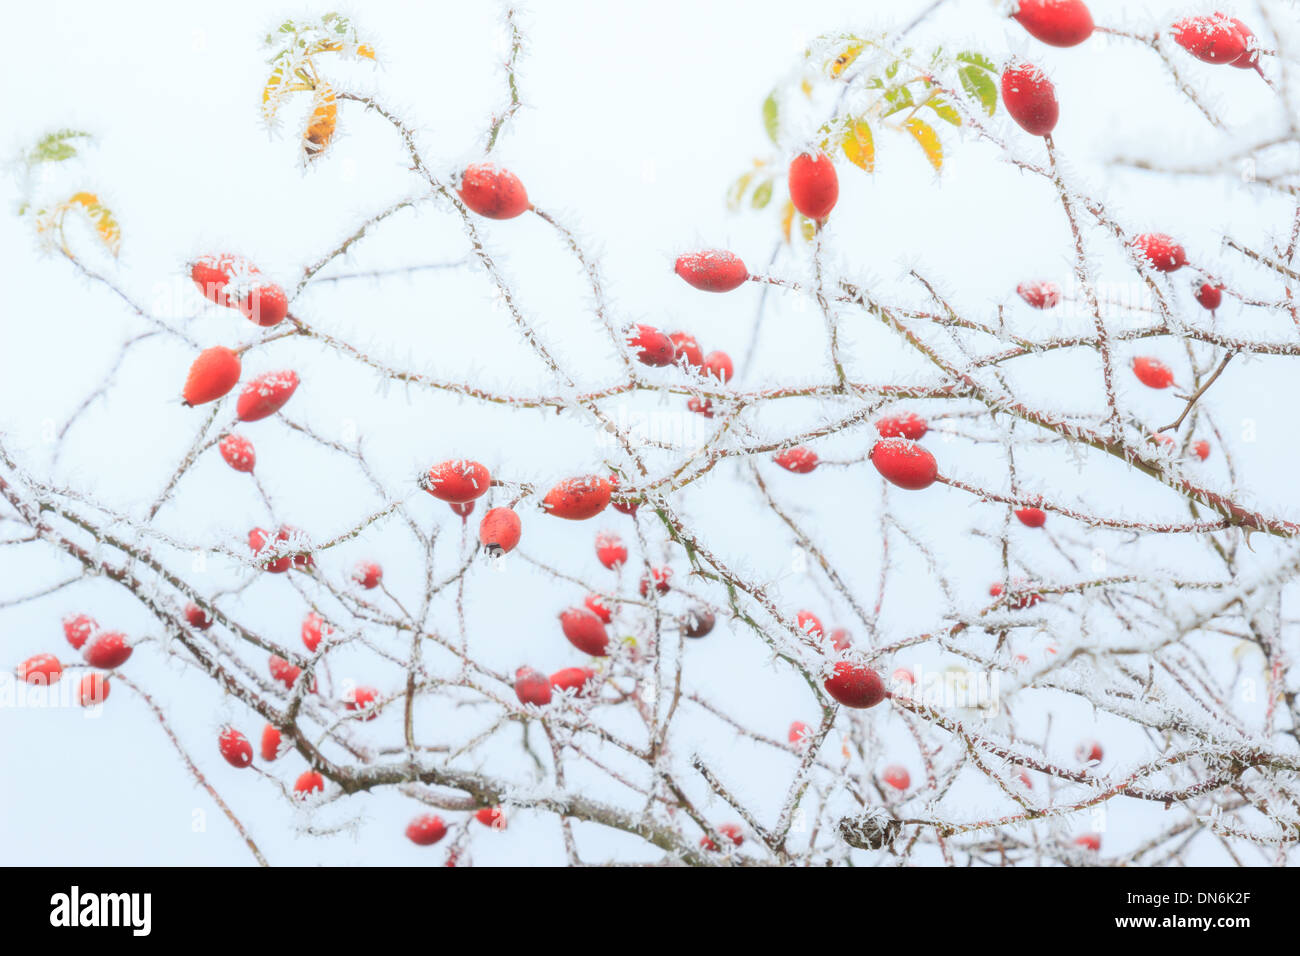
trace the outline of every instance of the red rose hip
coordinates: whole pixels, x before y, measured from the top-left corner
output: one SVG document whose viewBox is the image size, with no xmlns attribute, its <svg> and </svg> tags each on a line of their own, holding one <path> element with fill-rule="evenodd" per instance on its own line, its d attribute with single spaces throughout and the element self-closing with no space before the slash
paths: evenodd
<svg viewBox="0 0 1300 956">
<path fill-rule="evenodd" d="M 937 478 L 937 462 L 930 452 L 914 442 L 903 439 L 883 439 L 876 442 L 871 451 L 869 457 L 879 473 L 892 484 L 908 490 L 921 490 L 933 484 Z"/>
<path fill-rule="evenodd" d="M 183 404 L 191 407 L 213 401 L 227 395 L 238 382 L 241 372 L 241 361 L 239 355 L 231 349 L 219 346 L 203 350 L 191 365 L 182 394 Z"/>
<path fill-rule="evenodd" d="M 1004 102 L 1010 115 L 1026 132 L 1036 136 L 1050 136 L 1059 119 L 1059 107 L 1053 85 L 1044 72 L 1037 66 L 1027 63 L 1013 63 L 1004 68 L 1001 77 L 1001 88 Z"/>
<path fill-rule="evenodd" d="M 542 506 L 550 515 L 569 520 L 586 520 L 600 513 L 609 504 L 612 490 L 609 480 L 595 475 L 567 479 L 554 486 L 543 499 Z"/>
<path fill-rule="evenodd" d="M 796 157 L 789 166 L 788 183 L 790 198 L 796 209 L 805 217 L 816 222 L 824 221 L 832 211 L 838 199 L 838 178 L 832 161 L 823 153 L 814 154 L 804 153 Z"/>
<path fill-rule="evenodd" d="M 253 379 L 242 389 L 237 402 L 236 415 L 241 421 L 250 422 L 266 418 L 280 410 L 293 395 L 299 384 L 298 374 L 292 370 L 281 370 L 266 373 Z"/>
<path fill-rule="evenodd" d="M 457 192 L 464 204 L 474 212 L 484 217 L 501 220 L 514 218 L 532 208 L 523 184 L 514 174 L 491 163 L 471 164 L 464 172 Z"/>
<path fill-rule="evenodd" d="M 428 493 L 441 500 L 454 503 L 463 503 L 478 498 L 487 492 L 492 481 L 488 469 L 480 463 L 463 459 L 446 461 L 434 466 L 427 474 L 424 486 Z"/>
<path fill-rule="evenodd" d="M 845 661 L 841 661 L 835 664 L 833 675 L 824 681 L 824 687 L 832 698 L 845 706 L 861 709 L 870 708 L 880 703 L 886 697 L 886 690 L 878 673 L 870 667 Z"/>
<path fill-rule="evenodd" d="M 675 263 L 675 273 L 693 287 L 702 291 L 721 293 L 731 291 L 743 284 L 750 277 L 746 267 L 740 258 L 728 251 L 714 249 L 685 254 L 678 257 Z"/>
<path fill-rule="evenodd" d="M 592 656 L 606 656 L 609 639 L 604 624 L 598 616 L 585 608 L 569 608 L 560 615 L 562 631 L 571 644 L 583 652 Z"/>
<path fill-rule="evenodd" d="M 1093 32 L 1094 24 L 1090 11 L 1082 0 L 1019 0 L 1017 12 L 1013 16 L 1032 36 L 1047 44 L 1060 47 L 1074 46 L 1087 40 Z"/>
<path fill-rule="evenodd" d="M 521 537 L 521 521 L 517 514 L 508 507 L 492 508 L 484 515 L 479 528 L 479 541 L 494 557 L 508 553 L 516 547 Z"/>
<path fill-rule="evenodd" d="M 254 446 L 248 439 L 236 434 L 231 434 L 223 438 L 219 445 L 219 450 L 223 458 L 230 467 L 236 471 L 243 473 L 251 473 L 255 467 L 256 457 Z"/>
</svg>

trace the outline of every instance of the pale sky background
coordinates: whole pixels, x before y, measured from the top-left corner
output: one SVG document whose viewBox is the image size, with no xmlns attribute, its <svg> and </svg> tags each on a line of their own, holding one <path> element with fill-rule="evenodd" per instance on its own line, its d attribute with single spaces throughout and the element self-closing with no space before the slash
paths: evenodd
<svg viewBox="0 0 1300 956">
<path fill-rule="evenodd" d="M 671 275 L 675 255 L 698 246 L 728 246 L 761 271 L 777 237 L 776 210 L 729 214 L 723 194 L 754 157 L 775 156 L 759 121 L 763 97 L 796 74 L 807 43 L 824 31 L 894 29 L 912 18 L 923 2 L 669 3 L 533 2 L 520 15 L 528 46 L 519 71 L 524 102 L 493 156 L 522 176 L 532 199 L 576 229 L 599 261 L 617 319 L 691 330 L 705 348 L 730 351 L 744 385 L 825 381 L 824 327 L 815 311 L 774 293 L 753 368 L 740 368 L 759 295 L 757 287 L 706 297 Z M 186 330 L 205 344 L 249 342 L 257 329 L 230 311 L 206 309 L 181 272 L 194 253 L 232 249 L 286 283 L 374 212 L 420 188 L 389 125 L 342 104 L 337 143 L 309 172 L 299 167 L 295 135 L 307 102 L 290 101 L 280 133 L 269 135 L 259 120 L 265 33 L 285 17 L 317 16 L 335 6 L 43 3 L 12 8 L 0 93 L 8 157 L 59 126 L 94 131 L 99 143 L 44 185 L 57 192 L 91 187 L 118 213 L 125 239 L 115 275 L 134 296 L 191 321 Z M 1238 182 L 1166 181 L 1105 166 L 1117 154 L 1186 162 L 1213 160 L 1266 133 L 1274 100 L 1255 73 L 1179 61 L 1196 87 L 1227 112 L 1231 135 L 1215 132 L 1176 91 L 1149 50 L 1101 35 L 1067 51 L 1038 44 L 988 0 L 955 0 L 909 43 L 1030 57 L 1054 78 L 1063 114 L 1055 136 L 1074 186 L 1101 195 L 1126 226 L 1177 235 L 1190 255 L 1246 293 L 1276 296 L 1276 288 L 1218 245 L 1223 233 L 1263 249 L 1288 226 L 1286 205 Z M 103 376 L 121 340 L 141 325 L 109 292 L 79 280 L 66 262 L 38 253 L 29 225 L 11 214 L 0 222 L 6 305 L 0 364 L 0 432 L 26 467 L 129 511 L 153 499 L 192 439 L 200 415 L 176 400 L 193 351 L 161 337 L 132 351 L 113 388 L 74 429 L 56 467 L 43 432 L 64 420 Z M 913 142 L 879 132 L 874 177 L 840 164 L 841 197 L 827 235 L 830 267 L 886 296 L 921 301 L 906 272 L 916 267 L 973 314 L 1087 329 L 1071 310 L 1033 316 L 1013 294 L 1020 280 L 1069 277 L 1072 256 L 1058 202 L 1046 182 L 1017 173 L 989 146 L 944 128 L 948 164 L 937 179 Z M 118 687 L 97 721 L 76 710 L 0 709 L 0 843 L 13 863 L 247 865 L 252 859 L 215 806 L 195 785 L 143 703 Z M 416 516 L 443 529 L 441 570 L 455 561 L 459 519 L 409 484 L 414 474 L 443 457 L 475 457 L 506 478 L 544 483 L 596 467 L 608 454 L 574 418 L 498 411 L 423 393 L 379 392 L 373 377 L 307 343 L 288 341 L 248 356 L 244 375 L 292 364 L 304 382 L 285 412 L 335 438 L 356 427 L 389 487 L 407 489 Z M 445 176 L 480 156 L 488 116 L 505 102 L 498 4 L 371 2 L 350 11 L 381 66 L 325 65 L 342 86 L 373 93 L 418 129 L 426 163 Z M 526 394 L 544 390 L 547 378 L 491 301 L 479 271 L 322 285 L 295 302 L 295 313 L 400 365 Z M 256 743 L 262 722 L 147 646 L 126 667 L 167 709 L 190 751 L 275 864 L 421 864 L 443 859 L 401 837 L 418 805 L 394 792 L 360 796 L 321 811 L 316 824 L 361 821 L 354 834 L 316 839 L 300 834 L 306 818 L 254 773 L 229 769 L 215 749 L 216 728 L 232 720 Z M 574 262 L 542 221 L 526 217 L 482 230 L 543 336 L 588 384 L 613 381 L 619 372 Z M 1281 359 L 1234 364 L 1207 400 L 1229 439 L 1248 498 L 1294 521 L 1296 379 Z M 728 559 L 774 585 L 781 606 L 851 627 L 848 608 L 813 577 L 789 573 L 791 540 L 728 466 L 678 502 Z M 515 561 L 502 574 L 472 573 L 466 602 L 474 645 L 492 667 L 554 670 L 583 660 L 561 637 L 552 615 L 580 598 Z M 258 473 L 284 519 L 326 539 L 378 505 L 368 487 L 270 419 L 240 429 L 257 444 Z M 868 605 L 875 599 L 879 481 L 870 467 L 792 476 L 763 463 L 769 487 L 808 521 Z M 774 665 L 753 636 L 723 628 L 687 649 L 687 680 L 766 733 L 783 738 L 789 721 L 817 716 L 805 686 Z M 938 486 L 918 498 L 891 492 L 890 501 L 939 555 L 965 609 L 977 607 L 998 570 L 995 545 L 965 532 L 1001 530 L 1002 510 Z M 143 609 L 111 583 L 91 582 L 0 612 L 5 667 L 41 650 L 71 658 L 59 621 L 81 609 L 136 638 L 156 633 Z M 183 539 L 235 545 L 267 515 L 250 486 L 210 452 L 159 515 L 159 526 Z M 1107 461 L 1079 474 L 1058 449 L 1019 458 L 1024 485 L 1109 514 L 1186 517 L 1179 498 Z M 449 261 L 465 255 L 463 233 L 443 207 L 398 214 L 333 271 Z M 697 749 L 773 816 L 792 762 L 738 743 L 716 722 L 698 719 L 678 756 Z M 569 525 L 525 511 L 523 553 L 600 581 L 590 537 L 605 526 L 636 542 L 624 515 Z M 1048 752 L 1066 761 L 1079 737 L 1103 739 L 1108 770 L 1149 757 L 1145 736 L 1076 702 L 1056 702 Z M 362 556 L 382 561 L 388 586 L 414 600 L 423 571 L 401 525 L 388 522 L 321 560 L 323 571 L 341 579 Z M 505 834 L 473 833 L 475 863 L 558 863 L 564 858 L 554 820 L 521 811 Z M 938 593 L 917 553 L 903 553 L 879 626 L 889 639 L 933 627 Z M 1100 407 L 1093 364 L 1050 359 L 1017 369 L 1017 383 L 1032 400 L 1073 411 Z M 246 590 L 233 610 L 297 650 L 302 599 L 273 579 Z M 871 382 L 909 377 L 889 336 L 846 312 L 843 327 L 854 377 Z M 0 550 L 0 601 L 59 580 L 71 567 L 37 551 Z M 1002 489 L 996 448 L 928 440 L 944 472 Z M 1195 577 L 1218 570 L 1179 541 L 1124 546 L 1118 558 Z M 1190 11 L 1185 4 L 1092 2 L 1097 23 L 1151 29 Z M 1114 806 L 1103 852 L 1119 856 L 1161 820 L 1158 807 Z M 1155 427 L 1173 419 L 1181 405 L 1122 376 L 1121 400 Z M 766 437 L 803 431 L 837 412 L 808 403 L 783 405 L 762 418 Z M 1224 329 L 1263 337 L 1295 334 L 1277 318 L 1227 302 L 1219 314 Z M 639 841 L 592 826 L 577 827 L 584 852 L 654 857 Z M 880 761 L 920 768 L 910 737 L 878 713 Z M 1012 538 L 1048 577 L 1067 567 L 1043 539 L 1017 527 Z M 399 675 L 355 656 L 333 672 L 391 689 Z M 1094 237 L 1095 267 L 1105 280 L 1130 282 L 1120 251 Z M 859 430 L 817 444 L 827 460 L 860 456 L 869 437 Z M 1044 151 L 1000 111 L 989 124 L 1037 163 Z M 489 770 L 525 766 L 514 735 L 489 747 Z M 678 412 L 682 400 L 646 395 L 613 412 Z M 1121 541 L 1053 519 L 1052 528 L 1105 550 Z M 1186 374 L 1183 347 L 1163 340 L 1141 347 Z M 974 783 L 960 817 L 1004 806 Z M 787 256 L 774 271 L 805 281 L 808 258 Z M 1194 474 L 1227 489 L 1219 453 Z M 268 768 L 290 784 L 303 765 L 293 754 Z M 1172 283 L 1188 316 L 1196 309 L 1182 273 Z M 948 661 L 929 651 L 899 665 L 943 667 Z M 429 726 L 478 716 L 431 709 Z M 1285 551 L 1256 540 L 1260 569 Z M 16 179 L 0 180 L 7 209 L 18 201 Z M 1047 710 L 1033 703 L 1019 717 L 1038 727 Z M 1251 23 L 1251 3 L 1217 5 Z M 396 713 L 373 724 L 396 741 Z M 716 823 L 735 813 L 706 803 Z M 454 629 L 450 604 L 437 620 Z"/>
</svg>

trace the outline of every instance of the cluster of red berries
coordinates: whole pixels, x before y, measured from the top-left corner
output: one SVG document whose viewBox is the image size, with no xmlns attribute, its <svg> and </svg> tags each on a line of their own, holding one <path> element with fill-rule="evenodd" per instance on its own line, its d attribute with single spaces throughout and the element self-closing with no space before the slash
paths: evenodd
<svg viewBox="0 0 1300 956">
<path fill-rule="evenodd" d="M 97 671 L 111 671 L 120 667 L 132 656 L 133 648 L 122 632 L 102 630 L 95 620 L 85 613 L 66 616 L 62 623 L 64 634 L 69 644 L 81 653 L 85 664 Z M 55 654 L 41 652 L 21 662 L 14 671 L 18 679 L 32 686 L 51 686 L 62 679 L 65 667 Z M 90 706 L 102 703 L 110 692 L 109 678 L 101 673 L 93 672 L 83 676 L 78 685 L 76 697 L 80 706 Z"/>
</svg>

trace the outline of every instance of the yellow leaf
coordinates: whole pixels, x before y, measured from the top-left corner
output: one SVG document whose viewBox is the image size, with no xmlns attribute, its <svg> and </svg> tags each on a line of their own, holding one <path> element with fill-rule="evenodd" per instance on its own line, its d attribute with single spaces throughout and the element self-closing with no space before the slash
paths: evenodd
<svg viewBox="0 0 1300 956">
<path fill-rule="evenodd" d="M 311 86 L 301 80 L 286 81 L 286 76 L 291 74 L 300 65 L 296 60 L 278 66 L 273 70 L 262 91 L 262 111 L 263 121 L 269 126 L 273 126 L 282 103 L 290 93 L 311 90 Z"/>
<path fill-rule="evenodd" d="M 359 44 L 356 49 L 356 53 L 358 57 L 374 60 L 376 59 L 374 48 L 369 44 Z"/>
<path fill-rule="evenodd" d="M 784 205 L 781 226 L 784 240 L 788 245 L 791 240 L 792 228 L 795 212 L 795 208 L 791 200 L 787 200 Z"/>
<path fill-rule="evenodd" d="M 337 117 L 337 104 L 334 90 L 327 85 L 323 84 L 315 90 L 312 110 L 303 137 L 303 161 L 310 162 L 319 157 L 331 142 L 336 129 Z"/>
<path fill-rule="evenodd" d="M 847 159 L 855 165 L 869 173 L 874 171 L 874 144 L 871 130 L 867 122 L 863 120 L 851 120 L 847 126 L 842 143 L 842 148 Z"/>
<path fill-rule="evenodd" d="M 805 78 L 801 81 L 800 88 L 806 98 L 811 98 L 813 91 L 813 86 L 810 80 Z"/>
<path fill-rule="evenodd" d="M 66 239 L 63 226 L 66 214 L 70 211 L 80 211 L 94 229 L 99 240 L 114 258 L 119 254 L 122 240 L 120 226 L 111 212 L 95 194 L 83 191 L 77 193 L 51 210 L 40 215 L 36 221 L 37 234 L 49 234 L 48 239 L 56 242 L 69 257 L 74 257 Z"/>
<path fill-rule="evenodd" d="M 923 149 L 927 157 L 936 171 L 941 170 L 943 162 L 943 154 L 942 145 L 937 134 L 933 128 L 919 118 L 913 117 L 905 121 L 904 126 Z"/>
<path fill-rule="evenodd" d="M 848 47 L 842 52 L 830 63 L 829 71 L 831 78 L 839 78 L 859 56 L 864 48 L 863 44 L 859 43 Z"/>
</svg>

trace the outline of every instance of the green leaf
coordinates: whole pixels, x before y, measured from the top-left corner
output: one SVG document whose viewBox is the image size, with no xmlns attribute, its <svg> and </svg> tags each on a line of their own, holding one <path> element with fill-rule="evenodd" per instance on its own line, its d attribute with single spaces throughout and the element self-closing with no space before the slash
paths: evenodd
<svg viewBox="0 0 1300 956">
<path fill-rule="evenodd" d="M 779 106 L 775 89 L 764 101 L 762 109 L 764 127 L 769 138 L 774 144 L 778 144 L 779 132 Z"/>
<path fill-rule="evenodd" d="M 993 116 L 996 111 L 998 95 L 996 85 L 988 72 L 981 68 L 974 66 L 964 66 L 959 71 L 959 75 L 963 88 L 968 95 L 979 101 L 982 106 L 989 116 Z"/>
<path fill-rule="evenodd" d="M 72 144 L 77 140 L 91 141 L 92 137 L 90 133 L 68 129 L 63 129 L 48 134 L 37 142 L 26 158 L 29 165 L 35 165 L 40 163 L 64 161 L 77 155 L 77 148 Z"/>
<path fill-rule="evenodd" d="M 881 115 L 888 116 L 905 109 L 915 106 L 915 102 L 909 87 L 893 87 L 884 94 L 884 100 L 890 105 Z"/>
<path fill-rule="evenodd" d="M 964 51 L 956 55 L 956 59 L 961 62 L 974 66 L 989 72 L 996 73 L 998 72 L 997 68 L 991 60 L 979 53 L 974 51 Z"/>
<path fill-rule="evenodd" d="M 773 181 L 769 178 L 759 185 L 755 190 L 751 199 L 751 207 L 757 210 L 763 208 L 770 202 L 773 192 Z"/>
<path fill-rule="evenodd" d="M 955 108 L 941 97 L 935 96 L 928 100 L 926 104 L 942 119 L 955 126 L 962 126 L 962 121 L 961 116 Z"/>
<path fill-rule="evenodd" d="M 734 210 L 738 208 L 754 176 L 754 172 L 747 172 L 738 177 L 729 190 L 727 196 L 727 204 L 729 209 Z"/>
<path fill-rule="evenodd" d="M 901 61 L 896 60 L 887 67 L 884 74 L 887 79 L 892 79 L 896 76 L 901 65 Z"/>
</svg>

